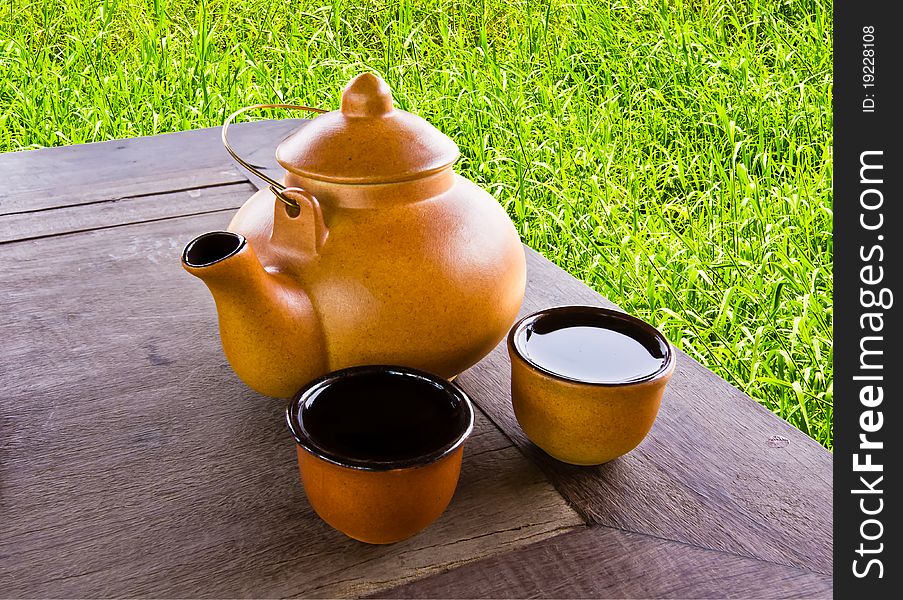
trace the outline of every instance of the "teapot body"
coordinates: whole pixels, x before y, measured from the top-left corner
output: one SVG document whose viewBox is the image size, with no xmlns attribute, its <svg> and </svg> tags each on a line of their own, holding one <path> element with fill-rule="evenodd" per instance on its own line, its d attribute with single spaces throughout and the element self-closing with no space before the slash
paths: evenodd
<svg viewBox="0 0 903 600">
<path fill-rule="evenodd" d="M 265 268 L 306 293 L 317 319 L 323 342 L 319 363 L 324 371 L 365 364 L 396 364 L 422 369 L 449 379 L 476 363 L 502 340 L 519 312 L 525 289 L 525 256 L 516 231 L 505 211 L 491 195 L 449 168 L 410 181 L 365 185 L 326 182 L 288 173 L 285 184 L 305 190 L 317 199 L 326 234 L 315 252 L 296 251 L 306 241 L 299 238 L 315 234 L 310 223 L 292 223 L 307 218 L 306 214 L 294 215 L 267 190 L 254 195 L 234 217 L 228 229 L 246 237 Z M 289 338 L 278 342 L 283 346 L 293 344 Z"/>
</svg>

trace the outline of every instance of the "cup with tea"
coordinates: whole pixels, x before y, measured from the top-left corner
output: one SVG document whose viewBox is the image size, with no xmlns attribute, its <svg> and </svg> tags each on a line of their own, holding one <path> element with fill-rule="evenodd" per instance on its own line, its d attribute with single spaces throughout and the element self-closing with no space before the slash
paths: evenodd
<svg viewBox="0 0 903 600">
<path fill-rule="evenodd" d="M 400 366 L 359 366 L 332 372 L 308 384 L 292 400 L 285 411 L 288 426 L 297 444 L 297 457 L 304 490 L 315 512 L 328 524 L 352 538 L 372 544 L 393 543 L 414 535 L 438 518 L 449 504 L 457 485 L 462 461 L 464 442 L 473 429 L 474 412 L 468 396 L 453 383 L 428 373 Z"/>
<path fill-rule="evenodd" d="M 610 461 L 634 449 L 647 435 L 657 415 L 664 389 L 675 369 L 675 352 L 664 336 L 648 323 L 619 311 L 594 306 L 561 306 L 540 311 L 524 317 L 509 332 L 507 342 L 511 363 L 511 395 L 515 416 L 528 438 L 548 454 L 561 461 L 577 465 L 596 465 Z"/>
</svg>

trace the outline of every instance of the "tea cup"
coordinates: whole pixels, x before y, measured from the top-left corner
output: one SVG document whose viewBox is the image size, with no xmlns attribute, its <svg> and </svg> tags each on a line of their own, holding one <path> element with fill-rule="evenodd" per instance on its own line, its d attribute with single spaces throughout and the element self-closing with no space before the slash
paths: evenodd
<svg viewBox="0 0 903 600">
<path fill-rule="evenodd" d="M 286 408 L 286 420 L 297 445 L 297 457 L 301 480 L 310 505 L 325 522 L 350 537 L 370 544 L 388 544 L 410 537 L 429 525 L 444 512 L 455 491 L 461 468 L 464 442 L 473 429 L 474 413 L 469 397 L 456 385 L 432 374 L 400 366 L 377 365 L 353 367 L 333 372 L 312 382 L 299 391 Z"/>
<path fill-rule="evenodd" d="M 507 344 L 511 362 L 511 400 L 517 421 L 528 438 L 549 455 L 563 462 L 578 465 L 596 465 L 610 461 L 634 449 L 649 432 L 657 415 L 664 390 L 675 369 L 675 352 L 664 336 L 650 324 L 619 311 L 594 306 L 561 306 L 535 312 L 518 321 L 509 332 Z"/>
</svg>

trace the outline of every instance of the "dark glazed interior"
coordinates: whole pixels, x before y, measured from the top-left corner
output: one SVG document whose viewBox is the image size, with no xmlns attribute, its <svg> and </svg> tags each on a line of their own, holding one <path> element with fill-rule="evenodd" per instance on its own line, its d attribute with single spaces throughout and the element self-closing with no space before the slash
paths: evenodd
<svg viewBox="0 0 903 600">
<path fill-rule="evenodd" d="M 218 231 L 204 234 L 196 238 L 187 245 L 183 254 L 183 262 L 190 267 L 196 268 L 208 266 L 225 259 L 235 254 L 243 247 L 246 242 L 245 238 L 241 235 L 225 231 Z"/>
<path fill-rule="evenodd" d="M 535 368 L 558 378 L 572 380 L 589 385 L 621 385 L 652 380 L 666 372 L 673 362 L 673 351 L 664 336 L 653 326 L 635 317 L 619 311 L 599 307 L 585 306 L 561 306 L 540 311 L 524 318 L 512 329 L 509 335 L 512 345 L 519 356 Z M 643 346 L 651 356 L 662 359 L 662 366 L 653 372 L 632 380 L 607 383 L 603 382 L 576 380 L 548 370 L 531 360 L 525 348 L 531 335 L 535 333 L 543 334 L 562 329 L 581 326 L 597 327 L 621 333 L 631 338 Z"/>
<path fill-rule="evenodd" d="M 338 371 L 312 383 L 299 393 L 287 409 L 288 424 L 296 440 L 301 446 L 322 459 L 347 467 L 371 470 L 386 470 L 427 464 L 445 456 L 461 445 L 473 427 L 473 412 L 467 397 L 457 386 L 433 375 L 407 368 L 387 366 L 364 366 Z"/>
</svg>

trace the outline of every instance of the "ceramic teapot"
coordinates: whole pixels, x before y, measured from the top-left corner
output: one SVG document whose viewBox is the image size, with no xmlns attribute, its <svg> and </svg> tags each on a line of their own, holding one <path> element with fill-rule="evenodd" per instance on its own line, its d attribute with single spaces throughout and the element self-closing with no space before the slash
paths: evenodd
<svg viewBox="0 0 903 600">
<path fill-rule="evenodd" d="M 399 364 L 450 378 L 476 363 L 501 341 L 517 316 L 525 290 L 525 256 L 516 231 L 505 211 L 490 194 L 452 170 L 459 153 L 456 144 L 422 118 L 395 108 L 388 85 L 376 75 L 365 73 L 352 79 L 342 94 L 340 110 L 321 114 L 284 140 L 277 148 L 276 159 L 286 172 L 283 183 L 256 193 L 239 209 L 226 230 L 206 233 L 189 242 L 182 255 L 183 268 L 206 283 L 216 302 L 223 350 L 235 372 L 248 386 L 267 396 L 288 397 L 317 376 L 340 368 L 369 364 Z"/>
</svg>

